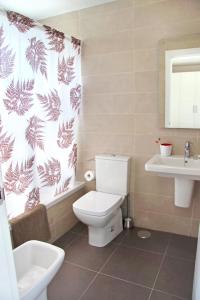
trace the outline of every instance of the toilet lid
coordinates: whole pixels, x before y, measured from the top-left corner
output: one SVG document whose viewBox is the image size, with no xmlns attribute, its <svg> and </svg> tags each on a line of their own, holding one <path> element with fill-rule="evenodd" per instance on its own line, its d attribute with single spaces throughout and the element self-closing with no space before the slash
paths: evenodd
<svg viewBox="0 0 200 300">
<path fill-rule="evenodd" d="M 81 212 L 81 210 L 84 214 L 96 216 L 103 216 L 108 214 L 119 205 L 119 204 L 122 200 L 122 196 L 99 192 L 93 191 L 91 191 L 86 194 L 73 203 L 73 207 Z"/>
</svg>

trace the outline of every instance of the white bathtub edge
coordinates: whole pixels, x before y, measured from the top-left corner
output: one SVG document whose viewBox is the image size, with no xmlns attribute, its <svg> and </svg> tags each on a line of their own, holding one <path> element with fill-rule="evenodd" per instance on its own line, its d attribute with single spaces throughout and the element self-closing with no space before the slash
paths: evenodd
<svg viewBox="0 0 200 300">
<path fill-rule="evenodd" d="M 53 206 L 61 201 L 66 198 L 70 196 L 75 193 L 81 189 L 85 186 L 85 182 L 79 182 L 77 181 L 72 188 L 65 192 L 61 194 L 56 197 L 50 202 L 46 204 L 45 205 L 47 209 Z"/>
</svg>

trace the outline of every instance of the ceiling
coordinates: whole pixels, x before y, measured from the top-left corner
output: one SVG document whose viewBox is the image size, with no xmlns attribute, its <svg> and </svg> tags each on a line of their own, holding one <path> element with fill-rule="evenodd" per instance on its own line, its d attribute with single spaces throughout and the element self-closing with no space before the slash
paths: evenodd
<svg viewBox="0 0 200 300">
<path fill-rule="evenodd" d="M 0 0 L 0 8 L 5 8 L 3 9 L 15 11 L 31 18 L 38 20 L 61 14 L 86 8 L 106 3 L 116 1 L 114 0 Z"/>
</svg>

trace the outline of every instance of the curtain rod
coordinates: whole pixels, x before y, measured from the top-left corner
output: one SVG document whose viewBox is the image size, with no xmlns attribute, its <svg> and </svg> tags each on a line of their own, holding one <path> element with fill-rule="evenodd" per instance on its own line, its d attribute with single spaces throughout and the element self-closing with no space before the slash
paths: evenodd
<svg viewBox="0 0 200 300">
<path fill-rule="evenodd" d="M 14 13 L 20 15 L 25 18 L 27 18 L 34 21 L 34 24 L 42 30 L 44 30 L 44 26 L 47 26 L 59 32 L 62 32 L 63 33 L 65 38 L 71 42 L 74 40 L 75 40 L 81 44 L 81 40 L 73 36 L 68 36 L 63 32 L 51 26 L 44 24 L 41 23 L 34 19 L 32 19 L 17 12 L 11 11 Z M 2 15 L 6 15 L 9 10 L 5 10 L 4 8 L 0 7 L 0 14 Z"/>
</svg>

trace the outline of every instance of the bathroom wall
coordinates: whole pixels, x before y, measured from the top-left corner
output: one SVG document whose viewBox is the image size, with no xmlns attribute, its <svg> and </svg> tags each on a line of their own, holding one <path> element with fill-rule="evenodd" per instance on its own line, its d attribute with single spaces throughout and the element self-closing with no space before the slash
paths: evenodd
<svg viewBox="0 0 200 300">
<path fill-rule="evenodd" d="M 85 193 L 85 189 L 83 188 L 78 191 L 62 200 L 54 205 L 47 209 L 47 213 L 50 229 L 51 234 L 51 238 L 50 242 L 53 242 L 59 238 L 65 233 L 71 229 L 78 221 L 73 212 L 72 208 L 72 204 Z"/>
<path fill-rule="evenodd" d="M 103 152 L 124 154 L 132 156 L 130 195 L 131 193 L 131 212 L 137 226 L 195 236 L 197 235 L 197 228 L 200 218 L 200 185 L 196 184 L 192 207 L 185 209 L 175 207 L 173 201 L 174 186 L 172 179 L 157 177 L 145 172 L 144 164 L 151 156 L 159 151 L 158 146 L 154 141 L 159 137 L 164 141 L 174 143 L 174 154 L 183 154 L 184 142 L 189 139 L 192 143 L 193 153 L 200 153 L 200 130 L 189 130 L 163 129 L 159 128 L 158 94 L 158 40 L 166 38 L 171 38 L 200 32 L 200 0 L 119 0 L 111 3 L 47 19 L 41 21 L 66 33 L 78 37 L 83 41 L 82 64 L 83 88 L 83 106 L 81 116 L 78 174 L 79 179 L 83 179 L 84 170 L 94 167 L 94 154 Z M 87 189 L 94 188 L 94 184 L 90 184 Z"/>
</svg>

